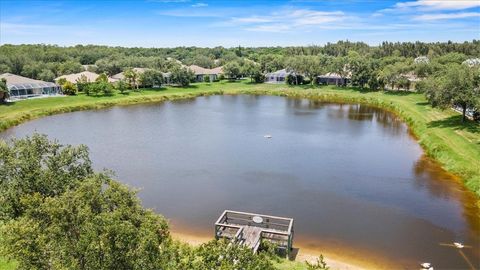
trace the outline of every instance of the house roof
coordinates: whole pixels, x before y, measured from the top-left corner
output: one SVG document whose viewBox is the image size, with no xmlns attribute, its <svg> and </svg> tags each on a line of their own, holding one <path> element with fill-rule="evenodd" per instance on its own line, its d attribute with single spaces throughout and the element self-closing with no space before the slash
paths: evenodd
<svg viewBox="0 0 480 270">
<path fill-rule="evenodd" d="M 99 76 L 100 75 L 89 71 L 84 71 L 82 72 L 73 74 L 63 75 L 56 78 L 55 81 L 57 81 L 62 78 L 64 78 L 68 81 L 72 83 L 77 83 L 77 79 L 78 81 L 82 76 L 82 75 L 86 77 L 89 82 L 94 82 Z"/>
<path fill-rule="evenodd" d="M 120 72 L 120 73 L 114 75 L 109 78 L 109 80 L 116 81 L 125 79 L 124 72 Z M 139 74 L 141 74 L 148 70 L 152 70 L 154 69 L 146 68 L 132 68 L 132 70 Z M 172 74 L 169 72 L 164 73 L 163 71 L 162 74 L 165 77 L 170 77 L 171 75 Z"/>
<path fill-rule="evenodd" d="M 218 67 L 213 69 L 209 69 L 205 68 L 195 65 L 191 65 L 187 67 L 189 69 L 195 73 L 195 75 L 214 75 L 218 74 L 223 73 L 223 67 Z"/>
<path fill-rule="evenodd" d="M 7 83 L 6 82 L 8 90 L 23 89 L 41 88 L 48 87 L 58 87 L 58 85 L 52 82 L 47 82 L 17 75 L 9 73 L 5 73 L 0 75 L 0 79 L 6 79 Z"/>
<path fill-rule="evenodd" d="M 350 79 L 351 77 L 351 73 L 347 74 L 346 77 L 343 77 L 339 74 L 334 72 L 331 72 L 318 76 L 318 78 L 333 79 L 343 79 L 341 78 Z"/>
<path fill-rule="evenodd" d="M 292 73 L 293 72 L 289 72 L 285 69 L 281 69 L 283 70 L 274 71 L 276 72 L 267 73 L 266 76 L 269 77 L 273 76 L 276 77 L 285 77 Z"/>
<path fill-rule="evenodd" d="M 480 58 L 472 58 L 465 60 L 465 61 L 461 63 L 464 64 L 470 67 L 479 66 L 480 66 Z"/>
<path fill-rule="evenodd" d="M 110 77 L 112 79 L 116 81 L 125 79 L 124 72 L 120 72 Z M 141 74 L 148 70 L 152 70 L 148 68 L 132 68 L 133 71 L 139 74 Z"/>
<path fill-rule="evenodd" d="M 221 67 L 218 67 L 211 69 L 212 73 L 215 74 L 219 74 L 223 73 L 223 66 L 219 66 Z"/>
<path fill-rule="evenodd" d="M 418 64 L 421 63 L 429 63 L 429 58 L 426 56 L 420 56 L 414 59 L 414 63 Z"/>
<path fill-rule="evenodd" d="M 416 82 L 422 80 L 416 76 L 413 72 L 408 72 L 410 73 L 403 74 L 401 75 L 411 82 Z"/>
</svg>

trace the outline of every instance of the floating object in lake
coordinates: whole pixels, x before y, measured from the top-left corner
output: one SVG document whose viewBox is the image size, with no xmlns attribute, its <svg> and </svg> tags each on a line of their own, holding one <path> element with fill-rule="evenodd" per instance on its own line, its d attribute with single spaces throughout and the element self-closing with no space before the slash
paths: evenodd
<svg viewBox="0 0 480 270">
<path fill-rule="evenodd" d="M 269 139 L 272 138 L 272 135 L 266 134 L 268 135 L 264 135 L 264 139 L 265 138 Z"/>
<path fill-rule="evenodd" d="M 253 222 L 257 224 L 261 224 L 263 222 L 263 218 L 260 216 L 254 216 L 252 219 Z"/>
<path fill-rule="evenodd" d="M 433 270 L 433 266 L 432 268 L 431 263 L 429 263 L 425 262 L 427 263 L 422 263 L 420 264 L 423 270 L 424 269 Z"/>
<path fill-rule="evenodd" d="M 465 247 L 462 243 L 455 242 L 453 243 L 456 248 L 461 249 Z"/>
</svg>

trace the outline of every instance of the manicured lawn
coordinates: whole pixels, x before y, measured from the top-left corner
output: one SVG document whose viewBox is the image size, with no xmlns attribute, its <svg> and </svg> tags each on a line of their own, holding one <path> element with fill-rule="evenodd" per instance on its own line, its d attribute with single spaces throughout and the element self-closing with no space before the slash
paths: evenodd
<svg viewBox="0 0 480 270">
<path fill-rule="evenodd" d="M 14 262 L 9 262 L 6 260 L 0 257 L 0 270 L 12 270 L 16 268 L 16 263 Z"/>
<path fill-rule="evenodd" d="M 467 187 L 480 195 L 480 125 L 470 121 L 464 125 L 460 123 L 461 115 L 451 110 L 442 111 L 431 107 L 422 94 L 406 92 L 373 92 L 363 91 L 353 88 L 343 88 L 331 86 L 318 87 L 277 85 L 271 84 L 252 84 L 244 82 L 199 83 L 186 88 L 169 87 L 161 90 L 150 89 L 126 94 L 117 93 L 111 96 L 91 97 L 83 95 L 51 98 L 25 100 L 6 105 L 0 105 L 0 131 L 28 120 L 57 113 L 86 109 L 92 109 L 118 105 L 123 105 L 148 102 L 157 102 L 185 98 L 190 98 L 201 95 L 220 94 L 254 94 L 275 95 L 299 98 L 308 98 L 321 101 L 362 103 L 384 108 L 396 112 L 401 118 L 407 122 L 423 147 L 430 156 L 436 159 L 449 171 L 461 177 L 465 182 Z"/>
</svg>

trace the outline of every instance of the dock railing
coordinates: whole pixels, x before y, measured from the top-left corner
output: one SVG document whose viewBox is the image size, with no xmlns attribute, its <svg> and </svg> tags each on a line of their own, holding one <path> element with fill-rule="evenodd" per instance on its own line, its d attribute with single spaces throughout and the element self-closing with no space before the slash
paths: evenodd
<svg viewBox="0 0 480 270">
<path fill-rule="evenodd" d="M 226 238 L 238 243 L 242 243 L 246 241 L 243 231 L 245 227 L 255 227 L 260 229 L 260 237 L 258 241 L 266 240 L 275 244 L 280 249 L 285 250 L 288 256 L 292 249 L 294 232 L 293 227 L 293 219 L 275 216 L 235 211 L 229 210 L 225 210 L 215 223 L 215 239 Z"/>
</svg>

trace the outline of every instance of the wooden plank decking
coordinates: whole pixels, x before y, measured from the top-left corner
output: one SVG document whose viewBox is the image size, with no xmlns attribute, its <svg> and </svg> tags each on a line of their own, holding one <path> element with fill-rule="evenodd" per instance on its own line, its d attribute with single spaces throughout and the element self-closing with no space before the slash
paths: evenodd
<svg viewBox="0 0 480 270">
<path fill-rule="evenodd" d="M 269 241 L 277 245 L 277 247 L 286 251 L 287 257 L 291 250 L 293 243 L 293 219 L 280 217 L 241 212 L 225 210 L 215 224 L 215 239 L 226 238 L 236 243 L 244 245 L 256 253 L 263 239 L 264 240 Z"/>
</svg>

